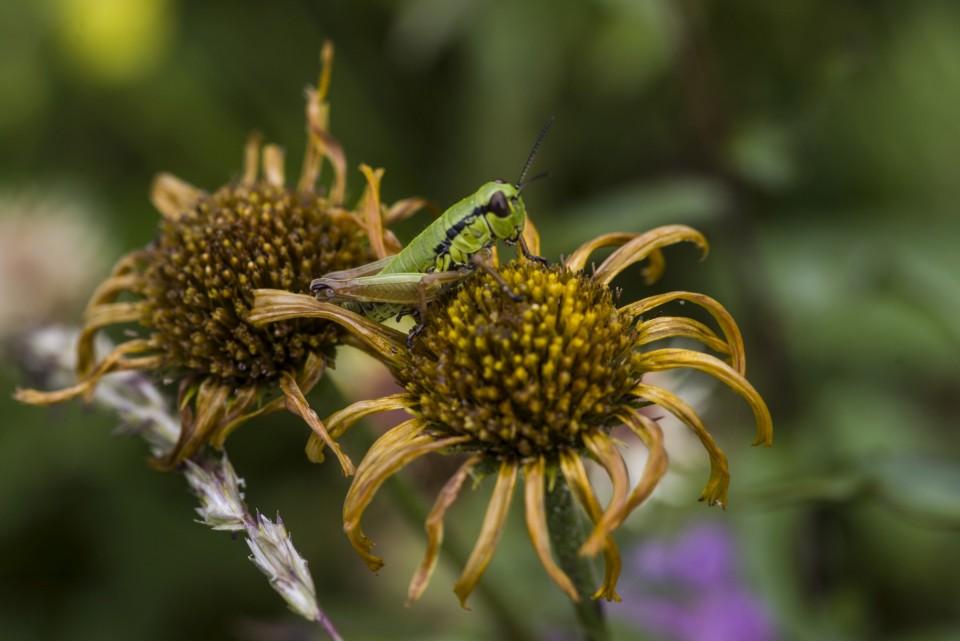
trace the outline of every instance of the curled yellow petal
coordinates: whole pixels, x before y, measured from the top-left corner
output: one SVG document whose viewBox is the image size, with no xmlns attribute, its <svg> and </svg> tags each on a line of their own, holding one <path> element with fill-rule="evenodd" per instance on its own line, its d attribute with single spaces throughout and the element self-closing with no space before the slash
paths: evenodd
<svg viewBox="0 0 960 641">
<path fill-rule="evenodd" d="M 627 513 L 627 497 L 629 489 L 629 478 L 625 463 L 608 435 L 598 431 L 584 433 L 583 439 L 584 443 L 610 477 L 613 488 L 613 495 L 599 522 L 580 548 L 579 553 L 585 556 L 593 556 L 603 550 L 607 538 L 623 521 Z"/>
<path fill-rule="evenodd" d="M 545 459 L 541 456 L 529 462 L 523 464 L 523 468 L 525 480 L 525 513 L 528 532 L 538 557 L 551 578 L 567 595 L 572 601 L 579 602 L 580 597 L 570 578 L 554 561 L 551 550 L 545 505 Z"/>
<path fill-rule="evenodd" d="M 141 319 L 144 308 L 144 303 L 106 303 L 87 307 L 84 315 L 84 322 L 77 341 L 77 372 L 79 377 L 86 377 L 95 366 L 95 336 L 100 329 L 111 325 L 137 321 Z"/>
<path fill-rule="evenodd" d="M 573 271 L 579 271 L 583 270 L 591 255 L 597 250 L 604 247 L 616 246 L 620 246 L 628 242 L 639 235 L 635 233 L 621 232 L 605 233 L 597 237 L 586 242 L 573 251 L 569 256 L 564 259 L 564 264 Z"/>
<path fill-rule="evenodd" d="M 270 323 L 298 318 L 318 318 L 334 322 L 349 330 L 354 337 L 358 338 L 366 349 L 371 350 L 393 367 L 403 366 L 408 358 L 405 334 L 379 323 L 375 323 L 359 315 L 332 304 L 321 302 L 310 296 L 273 289 L 256 289 L 254 293 L 254 305 L 247 317 L 248 322 L 256 326 L 263 326 Z"/>
<path fill-rule="evenodd" d="M 131 358 L 123 358 L 125 356 L 155 349 L 154 345 L 146 339 L 135 339 L 122 344 L 115 348 L 75 385 L 59 390 L 45 391 L 17 388 L 13 395 L 14 399 L 20 402 L 33 405 L 47 405 L 59 403 L 82 396 L 90 396 L 101 378 L 109 373 L 123 371 L 137 371 L 158 369 L 163 363 L 162 356 L 156 355 Z"/>
<path fill-rule="evenodd" d="M 172 450 L 163 457 L 150 462 L 157 469 L 167 471 L 175 468 L 194 454 L 222 425 L 232 391 L 232 386 L 219 383 L 215 379 L 207 378 L 194 390 L 185 380 L 181 385 L 179 404 L 180 408 L 181 430 L 178 441 Z M 189 406 L 192 399 L 195 411 Z"/>
<path fill-rule="evenodd" d="M 693 242 L 701 249 L 705 258 L 708 248 L 708 244 L 704 236 L 696 230 L 684 225 L 671 225 L 659 227 L 644 233 L 634 238 L 615 251 L 597 269 L 593 277 L 597 282 L 607 285 L 625 268 L 647 257 L 652 253 L 664 247 L 684 241 Z"/>
<path fill-rule="evenodd" d="M 329 106 L 324 102 L 329 88 L 332 71 L 334 52 L 333 44 L 329 41 L 325 41 L 321 51 L 321 72 L 316 90 L 307 92 L 307 130 L 309 135 L 311 128 L 311 110 L 313 110 L 316 123 L 321 129 L 326 130 L 329 118 Z M 301 173 L 297 187 L 298 191 L 303 192 L 312 191 L 319 176 L 321 167 L 322 155 L 316 144 L 309 144 L 305 152 Z"/>
<path fill-rule="evenodd" d="M 406 606 L 411 606 L 423 593 L 435 568 L 440 547 L 442 543 L 444 530 L 443 521 L 447 511 L 457 498 L 466 480 L 475 467 L 483 460 L 483 455 L 477 454 L 466 460 L 457 471 L 446 483 L 440 492 L 429 514 L 425 524 L 427 536 L 427 546 L 424 557 L 409 585 Z"/>
<path fill-rule="evenodd" d="M 746 374 L 746 361 L 745 350 L 741 333 L 735 321 L 728 311 L 719 302 L 708 296 L 692 292 L 676 291 L 649 297 L 622 307 L 618 312 L 632 316 L 639 316 L 651 310 L 670 302 L 679 300 L 696 304 L 709 312 L 720 327 L 727 343 L 733 368 L 742 374 Z"/>
<path fill-rule="evenodd" d="M 280 385 L 287 398 L 288 407 L 302 418 L 312 430 L 314 434 L 333 450 L 340 463 L 344 476 L 350 476 L 354 473 L 355 469 L 350 459 L 333 439 L 322 422 L 306 400 L 294 377 L 285 371 L 280 377 Z"/>
<path fill-rule="evenodd" d="M 437 206 L 430 201 L 426 199 L 418 197 L 412 197 L 395 201 L 389 208 L 383 219 L 383 224 L 388 225 L 407 219 L 415 213 L 423 209 L 428 209 L 437 217 L 442 213 Z"/>
<path fill-rule="evenodd" d="M 327 431 L 332 438 L 337 438 L 359 421 L 371 414 L 406 408 L 414 404 L 416 400 L 404 393 L 393 395 L 376 399 L 358 401 L 330 416 L 326 421 Z M 306 447 L 308 459 L 318 463 L 323 461 L 323 456 L 324 441 L 316 434 L 311 434 Z"/>
<path fill-rule="evenodd" d="M 638 335 L 635 345 L 640 346 L 661 340 L 675 338 L 688 338 L 699 342 L 714 351 L 724 354 L 730 354 L 729 346 L 714 333 L 712 329 L 696 320 L 684 317 L 676 317 L 660 316 L 641 322 L 638 326 Z"/>
<path fill-rule="evenodd" d="M 112 303 L 119 294 L 126 292 L 131 292 L 132 288 L 138 286 L 142 279 L 141 274 L 131 273 L 126 273 L 122 275 L 109 277 L 105 280 L 97 287 L 88 304 L 88 308 L 105 304 Z"/>
<path fill-rule="evenodd" d="M 112 304 L 120 294 L 131 291 L 140 283 L 141 277 L 138 272 L 139 266 L 147 257 L 147 252 L 142 249 L 129 253 L 120 258 L 111 271 L 111 275 L 96 288 L 87 305 L 87 311 L 103 305 Z M 94 338 L 98 328 L 93 328 L 86 331 L 82 330 L 77 342 L 77 369 L 79 376 L 84 377 L 94 366 Z"/>
<path fill-rule="evenodd" d="M 642 354 L 638 366 L 644 371 L 663 371 L 682 367 L 696 369 L 704 372 L 721 381 L 745 399 L 753 410 L 757 425 L 757 432 L 753 445 L 772 446 L 773 436 L 772 419 L 764 400 L 751 384 L 744 378 L 742 374 L 718 358 L 705 354 L 684 349 L 664 348 Z"/>
<path fill-rule="evenodd" d="M 363 218 L 371 246 L 377 259 L 385 259 L 388 255 L 384 242 L 383 221 L 380 200 L 380 183 L 385 170 L 381 168 L 374 169 L 365 164 L 361 164 L 360 169 L 367 181 L 367 186 L 361 199 L 362 205 Z"/>
<path fill-rule="evenodd" d="M 481 531 L 465 567 L 454 587 L 454 592 L 459 597 L 462 608 L 467 609 L 466 601 L 483 574 L 491 559 L 502 532 L 511 501 L 518 473 L 518 464 L 508 461 L 502 461 L 495 487 L 485 515 Z"/>
<path fill-rule="evenodd" d="M 709 454 L 711 470 L 709 479 L 700 499 L 711 505 L 717 504 L 726 505 L 730 477 L 728 467 L 727 458 L 715 442 L 692 407 L 672 392 L 658 387 L 641 383 L 635 387 L 632 393 L 639 397 L 652 402 L 668 411 L 693 431 Z"/>
<path fill-rule="evenodd" d="M 222 448 L 225 440 L 230 433 L 240 425 L 258 416 L 265 415 L 286 408 L 287 399 L 285 395 L 261 404 L 260 388 L 256 386 L 249 386 L 235 390 L 228 403 L 228 408 L 224 415 L 220 425 L 210 438 L 210 442 L 214 447 Z M 326 365 L 325 357 L 311 352 L 295 381 L 302 393 L 306 394 L 314 387 L 321 377 Z"/>
<path fill-rule="evenodd" d="M 540 256 L 541 248 L 540 236 L 532 220 L 528 214 L 522 232 L 523 240 L 531 254 L 535 256 Z"/>
<path fill-rule="evenodd" d="M 559 461 L 561 471 L 578 503 L 582 506 L 594 525 L 598 524 L 602 517 L 602 509 L 591 486 L 582 462 L 579 456 L 573 452 L 565 451 L 560 454 Z M 604 567 L 605 573 L 603 582 L 598 590 L 592 595 L 593 599 L 603 598 L 609 601 L 621 602 L 615 588 L 621 571 L 621 560 L 619 552 L 613 537 L 608 535 L 603 550 L 605 561 Z"/>
<path fill-rule="evenodd" d="M 329 105 L 323 102 L 323 98 L 319 92 L 308 89 L 307 118 L 311 142 L 318 156 L 328 158 L 334 170 L 334 180 L 330 190 L 329 201 L 335 205 L 341 205 L 344 199 L 346 180 L 346 158 L 342 148 L 333 136 L 328 132 L 329 114 Z M 311 169 L 313 180 L 309 180 L 310 185 L 319 177 L 320 167 L 318 162 L 315 170 Z M 301 178 L 301 184 L 309 181 L 306 170 Z"/>
<path fill-rule="evenodd" d="M 649 455 L 640 479 L 632 491 L 627 501 L 627 513 L 632 512 L 649 497 L 667 470 L 668 460 L 663 440 L 663 434 L 659 425 L 653 420 L 630 407 L 625 407 L 618 415 L 624 423 L 640 437 L 649 451 Z"/>
<path fill-rule="evenodd" d="M 438 439 L 421 433 L 424 424 L 420 418 L 413 418 L 390 430 L 374 443 L 358 467 L 353 481 L 347 493 L 343 509 L 344 531 L 354 548 L 372 571 L 379 571 L 384 561 L 371 553 L 373 542 L 363 534 L 360 525 L 362 514 L 384 482 L 400 469 L 423 455 L 451 447 L 469 438 L 461 436 Z"/>
<path fill-rule="evenodd" d="M 160 173 L 154 178 L 150 192 L 150 200 L 159 213 L 167 220 L 175 222 L 186 212 L 193 210 L 203 194 L 201 190 L 169 173 Z"/>
</svg>

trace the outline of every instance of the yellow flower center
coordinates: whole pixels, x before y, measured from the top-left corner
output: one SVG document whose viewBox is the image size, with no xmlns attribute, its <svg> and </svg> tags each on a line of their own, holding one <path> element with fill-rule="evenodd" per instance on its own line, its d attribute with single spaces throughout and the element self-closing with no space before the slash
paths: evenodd
<svg viewBox="0 0 960 641">
<path fill-rule="evenodd" d="M 420 400 L 417 410 L 436 430 L 473 436 L 475 445 L 501 456 L 520 458 L 581 446 L 583 431 L 616 422 L 612 414 L 640 378 L 633 365 L 636 331 L 629 320 L 618 315 L 610 290 L 579 273 L 560 266 L 545 267 L 531 262 L 509 264 L 500 271 L 503 278 L 524 299 L 518 303 L 506 296 L 494 278 L 482 272 L 473 275 L 449 302 L 433 307 L 425 329 L 419 336 L 420 348 L 399 377 L 408 391 Z"/>
</svg>

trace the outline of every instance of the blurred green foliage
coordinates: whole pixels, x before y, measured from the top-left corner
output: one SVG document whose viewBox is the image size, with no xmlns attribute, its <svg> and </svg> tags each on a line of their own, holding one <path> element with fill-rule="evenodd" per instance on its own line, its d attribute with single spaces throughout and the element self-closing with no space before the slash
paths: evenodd
<svg viewBox="0 0 960 641">
<path fill-rule="evenodd" d="M 541 124 L 553 113 L 558 119 L 536 162 L 552 176 L 530 189 L 527 203 L 552 258 L 603 231 L 640 231 L 662 223 L 692 223 L 710 238 L 713 252 L 702 265 L 688 248 L 669 251 L 667 276 L 656 288 L 698 290 L 720 299 L 742 324 L 753 383 L 771 402 L 778 442 L 770 451 L 750 451 L 750 412 L 722 394 L 707 419 L 730 456 L 734 483 L 727 513 L 707 512 L 692 493 L 686 508 L 653 506 L 632 537 L 669 536 L 692 521 L 713 518 L 737 527 L 750 583 L 771 607 L 784 639 L 926 641 L 959 638 L 960 437 L 956 429 L 960 391 L 960 179 L 960 4 L 949 2 L 716 2 L 677 0 L 319 2 L 45 0 L 0 4 L 0 192 L 67 195 L 88 207 L 118 247 L 148 243 L 159 219 L 146 200 L 151 177 L 163 169 L 210 190 L 239 174 L 243 141 L 253 128 L 287 147 L 288 173 L 295 174 L 304 146 L 302 87 L 315 81 L 323 38 L 336 43 L 331 126 L 351 162 L 351 201 L 362 189 L 357 163 L 386 167 L 385 200 L 417 194 L 449 204 L 492 177 L 514 179 Z M 193 504 L 180 477 L 148 471 L 140 442 L 107 438 L 112 418 L 72 406 L 48 410 L 18 407 L 3 394 L 0 439 L 0 635 L 5 639 L 218 639 L 311 638 L 248 563 L 244 544 L 191 523 Z M 321 603 L 346 639 L 482 639 L 493 633 L 482 603 L 464 614 L 446 590 L 457 570 L 441 567 L 423 602 L 405 611 L 401 592 L 424 544 L 421 530 L 402 524 L 386 496 L 367 526 L 389 563 L 379 576 L 369 575 L 343 538 L 338 516 L 346 483 L 331 466 L 311 467 L 302 456 L 303 427 L 290 417 L 272 417 L 241 429 L 228 444 L 253 506 L 280 511 L 317 580 Z M 570 624 L 566 605 L 540 570 L 518 519 L 513 519 L 488 575 L 540 632 Z M 452 511 L 449 538 L 471 543 L 486 496 L 484 487 Z M 322 415 L 344 403 L 326 383 L 311 399 Z M 12 358 L 0 365 L 0 387 L 10 390 L 20 379 Z M 625 300 L 650 293 L 623 277 Z M 417 218 L 399 231 L 407 239 L 427 221 Z"/>
</svg>

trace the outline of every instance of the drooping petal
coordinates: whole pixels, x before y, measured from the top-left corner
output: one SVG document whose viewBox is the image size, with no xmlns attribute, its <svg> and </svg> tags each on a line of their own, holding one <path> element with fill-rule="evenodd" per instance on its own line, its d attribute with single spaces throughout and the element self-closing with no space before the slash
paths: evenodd
<svg viewBox="0 0 960 641">
<path fill-rule="evenodd" d="M 82 378 L 88 376 L 95 366 L 95 337 L 101 328 L 116 324 L 138 321 L 142 316 L 144 309 L 144 303 L 106 303 L 87 307 L 85 312 L 83 325 L 77 341 L 77 375 Z"/>
<path fill-rule="evenodd" d="M 129 292 L 141 282 L 142 276 L 136 273 L 125 273 L 122 275 L 114 275 L 109 277 L 100 284 L 94 292 L 88 304 L 89 307 L 112 303 L 118 295 L 125 292 Z"/>
<path fill-rule="evenodd" d="M 358 401 L 330 416 L 326 421 L 327 430 L 332 438 L 337 438 L 362 419 L 371 414 L 406 408 L 416 403 L 415 399 L 404 393 L 393 395 L 376 399 Z M 323 461 L 324 457 L 323 451 L 324 443 L 316 434 L 311 434 L 306 447 L 306 452 L 309 460 L 318 463 Z"/>
<path fill-rule="evenodd" d="M 140 274 L 136 273 L 140 264 L 146 260 L 148 252 L 142 250 L 136 250 L 121 257 L 114 266 L 109 277 L 97 287 L 87 304 L 87 310 L 113 303 L 120 294 L 131 291 L 140 281 Z M 94 342 L 96 331 L 82 332 L 77 342 L 77 371 L 81 377 L 85 376 L 94 366 L 95 355 Z"/>
<path fill-rule="evenodd" d="M 522 234 L 523 236 L 523 240 L 531 254 L 535 256 L 540 256 L 541 247 L 540 236 L 529 215 L 528 215 L 525 222 Z"/>
<path fill-rule="evenodd" d="M 172 450 L 163 458 L 151 462 L 157 469 L 168 470 L 175 468 L 197 451 L 221 425 L 232 391 L 232 386 L 220 383 L 218 379 L 208 378 L 194 388 L 187 379 L 181 383 L 179 404 L 181 421 L 181 431 L 178 441 Z M 191 399 L 196 410 L 190 408 Z"/>
<path fill-rule="evenodd" d="M 325 41 L 321 50 L 321 70 L 316 90 L 307 92 L 307 132 L 311 133 L 311 112 L 316 122 L 321 129 L 326 130 L 329 118 L 329 105 L 324 102 L 329 88 L 332 72 L 334 49 L 332 42 Z M 297 187 L 300 192 L 309 192 L 313 190 L 320 173 L 322 159 L 324 155 L 322 151 L 314 141 L 311 134 L 310 141 L 305 152 L 301 173 Z"/>
<path fill-rule="evenodd" d="M 329 90 L 331 80 L 333 64 L 334 50 L 333 42 L 329 40 L 325 40 L 322 46 L 321 53 L 321 73 L 316 91 L 318 100 L 324 101 Z"/>
<path fill-rule="evenodd" d="M 168 221 L 177 222 L 184 212 L 192 211 L 203 194 L 201 190 L 169 173 L 160 173 L 154 178 L 150 192 L 150 200 L 159 213 Z"/>
<path fill-rule="evenodd" d="M 718 358 L 705 354 L 684 349 L 665 348 L 641 354 L 638 366 L 644 371 L 662 371 L 684 367 L 700 370 L 718 379 L 740 395 L 747 401 L 754 413 L 757 425 L 757 431 L 754 445 L 772 446 L 773 434 L 772 419 L 764 400 L 750 383 L 744 378 L 742 374 Z"/>
<path fill-rule="evenodd" d="M 581 459 L 577 454 L 569 451 L 563 451 L 559 458 L 560 468 L 574 496 L 595 525 L 601 520 L 603 512 L 589 481 Z M 605 574 L 603 582 L 599 589 L 592 595 L 593 599 L 603 598 L 609 601 L 621 602 L 615 588 L 621 571 L 621 561 L 618 549 L 612 536 L 607 536 L 603 550 L 605 561 Z"/>
<path fill-rule="evenodd" d="M 636 237 L 637 233 L 627 232 L 613 232 L 603 234 L 592 239 L 584 243 L 577 248 L 568 256 L 563 261 L 566 266 L 574 271 L 582 271 L 591 255 L 598 249 L 611 246 L 620 246 Z"/>
<path fill-rule="evenodd" d="M 628 498 L 626 510 L 628 514 L 635 509 L 649 497 L 667 470 L 668 460 L 661 428 L 656 422 L 633 408 L 625 407 L 617 415 L 629 428 L 633 430 L 644 443 L 649 452 L 648 458 L 640 479 Z"/>
<path fill-rule="evenodd" d="M 140 320 L 144 309 L 143 303 L 135 302 L 121 302 L 115 303 L 101 304 L 87 309 L 84 314 L 84 330 L 92 331 L 106 326 Z"/>
<path fill-rule="evenodd" d="M 329 116 L 329 105 L 323 101 L 323 97 L 320 92 L 307 89 L 307 118 L 311 142 L 320 157 L 326 157 L 330 162 L 334 171 L 334 179 L 330 190 L 329 201 L 335 205 L 341 205 L 345 196 L 346 173 L 346 158 L 342 148 L 333 136 L 328 132 Z M 314 177 L 319 178 L 319 165 Z"/>
<path fill-rule="evenodd" d="M 344 531 L 353 546 L 372 571 L 379 571 L 384 561 L 371 553 L 373 542 L 363 534 L 360 525 L 361 516 L 383 483 L 400 469 L 423 455 L 448 448 L 464 441 L 470 437 L 459 436 L 439 439 L 421 432 L 424 426 L 422 419 L 413 418 L 390 430 L 374 443 L 358 467 L 353 482 L 348 490 L 343 509 Z"/>
<path fill-rule="evenodd" d="M 647 257 L 653 252 L 663 247 L 685 241 L 692 242 L 702 249 L 704 258 L 708 250 L 708 244 L 704 236 L 695 229 L 682 225 L 670 225 L 656 228 L 634 238 L 615 251 L 597 268 L 593 279 L 602 284 L 607 285 L 622 271 L 627 267 Z"/>
<path fill-rule="evenodd" d="M 608 435 L 596 430 L 584 434 L 583 439 L 584 443 L 610 477 L 613 488 L 613 495 L 599 522 L 580 549 L 580 555 L 593 556 L 603 550 L 607 538 L 626 517 L 627 499 L 629 488 L 629 478 L 625 463 Z"/>
<path fill-rule="evenodd" d="M 541 456 L 522 465 L 525 479 L 525 513 L 528 532 L 538 557 L 552 579 L 568 596 L 572 601 L 579 602 L 580 597 L 570 578 L 554 561 L 551 550 L 545 504 L 545 459 Z"/>
<path fill-rule="evenodd" d="M 209 443 L 218 449 L 222 448 L 228 435 L 243 422 L 249 420 L 258 411 L 250 412 L 249 408 L 256 403 L 260 396 L 260 389 L 254 384 L 234 389 L 228 400 L 226 408 L 215 430 L 210 434 Z M 286 398 L 278 399 L 285 402 Z"/>
<path fill-rule="evenodd" d="M 427 546 L 424 557 L 409 585 L 406 606 L 408 607 L 420 598 L 427 585 L 436 565 L 444 529 L 443 521 L 447 511 L 457 498 L 465 481 L 473 470 L 483 459 L 483 455 L 477 454 L 465 461 L 458 470 L 446 483 L 440 492 L 426 521 L 425 527 L 427 535 Z"/>
<path fill-rule="evenodd" d="M 384 244 L 383 217 L 380 200 L 380 183 L 384 172 L 383 168 L 374 169 L 365 164 L 361 164 L 360 169 L 367 181 L 367 186 L 361 198 L 363 218 L 371 247 L 378 260 L 385 258 L 389 255 Z"/>
<path fill-rule="evenodd" d="M 256 326 L 261 326 L 274 322 L 299 318 L 319 318 L 337 323 L 349 330 L 353 336 L 359 339 L 366 350 L 371 351 L 394 367 L 401 367 L 409 358 L 409 351 L 406 347 L 406 335 L 382 324 L 373 322 L 359 315 L 335 305 L 321 302 L 310 296 L 272 289 L 255 289 L 254 294 L 254 305 L 247 317 L 248 322 Z"/>
<path fill-rule="evenodd" d="M 344 476 L 350 476 L 354 473 L 355 469 L 350 459 L 333 439 L 322 422 L 309 405 L 293 376 L 285 372 L 280 377 L 280 385 L 287 398 L 288 407 L 302 418 L 313 431 L 314 435 L 323 441 L 333 451 L 341 465 Z"/>
<path fill-rule="evenodd" d="M 261 404 L 261 389 L 256 386 L 249 386 L 235 390 L 220 425 L 210 438 L 210 442 L 214 447 L 222 448 L 225 440 L 230 433 L 240 425 L 256 417 L 285 409 L 287 399 L 285 395 Z M 296 379 L 297 384 L 302 393 L 306 394 L 314 387 L 321 377 L 326 365 L 325 357 L 315 353 L 311 353 Z"/>
<path fill-rule="evenodd" d="M 491 559 L 502 532 L 509 509 L 518 473 L 519 467 L 516 463 L 504 460 L 501 464 L 494 490 L 485 515 L 481 531 L 466 565 L 454 587 L 454 591 L 464 609 L 468 609 L 466 603 L 467 599 L 482 576 Z"/>
<path fill-rule="evenodd" d="M 67 401 L 82 396 L 90 396 L 99 380 L 105 375 L 113 372 L 154 370 L 162 366 L 163 358 L 159 355 L 125 358 L 129 354 L 155 350 L 155 346 L 148 339 L 135 339 L 119 345 L 106 356 L 79 382 L 65 389 L 50 391 L 17 388 L 12 396 L 19 402 L 35 405 L 49 405 Z"/>
<path fill-rule="evenodd" d="M 700 498 L 711 505 L 717 504 L 726 505 L 730 477 L 728 467 L 727 458 L 715 442 L 692 407 L 672 392 L 659 387 L 641 383 L 635 387 L 632 393 L 639 397 L 654 403 L 671 413 L 693 431 L 709 454 L 711 470 L 709 479 Z"/>
<path fill-rule="evenodd" d="M 632 316 L 639 316 L 650 310 L 675 300 L 691 302 L 701 307 L 711 314 L 721 328 L 727 343 L 733 368 L 742 374 L 746 374 L 746 361 L 745 350 L 742 337 L 736 322 L 730 314 L 720 303 L 708 296 L 692 292 L 676 291 L 649 297 L 622 307 L 618 312 Z"/>
<path fill-rule="evenodd" d="M 427 209 L 433 213 L 434 217 L 438 217 L 442 212 L 433 203 L 426 199 L 418 197 L 413 197 L 395 201 L 389 208 L 383 219 L 384 225 L 389 225 L 407 219 L 415 213 L 423 209 Z"/>
<path fill-rule="evenodd" d="M 367 470 L 376 470 L 381 460 L 385 460 L 392 454 L 393 450 L 401 450 L 406 448 L 411 441 L 432 438 L 430 435 L 421 433 L 426 425 L 423 421 L 411 423 L 414 419 L 409 419 L 399 425 L 386 431 L 375 441 L 378 445 L 377 450 L 371 447 L 365 455 L 362 462 Z M 361 481 L 355 479 L 355 484 Z"/>
<path fill-rule="evenodd" d="M 660 316 L 641 322 L 638 326 L 638 335 L 635 345 L 641 346 L 661 340 L 675 338 L 688 338 L 699 342 L 714 351 L 724 354 L 730 353 L 727 343 L 718 337 L 709 327 L 691 318 L 682 317 Z"/>
</svg>

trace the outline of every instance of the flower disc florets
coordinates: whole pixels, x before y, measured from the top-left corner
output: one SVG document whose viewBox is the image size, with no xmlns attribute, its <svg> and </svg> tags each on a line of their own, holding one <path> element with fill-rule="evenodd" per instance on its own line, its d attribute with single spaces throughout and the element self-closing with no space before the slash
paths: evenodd
<svg viewBox="0 0 960 641">
<path fill-rule="evenodd" d="M 639 378 L 631 364 L 637 335 L 631 319 L 619 315 L 609 288 L 560 265 L 545 268 L 534 262 L 512 263 L 501 270 L 502 279 L 523 299 L 518 302 L 506 296 L 493 276 L 479 272 L 462 287 L 449 304 L 439 306 L 419 338 L 426 353 L 415 355 L 400 377 L 409 393 L 420 400 L 416 410 L 431 425 L 446 432 L 473 436 L 475 444 L 506 457 L 553 456 L 560 450 L 580 447 L 582 430 L 606 424 Z"/>
<path fill-rule="evenodd" d="M 259 182 L 249 186 L 241 184 L 224 187 L 210 196 L 203 196 L 194 207 L 174 220 L 165 219 L 157 242 L 149 251 L 144 279 L 143 324 L 153 329 L 169 366 L 248 384 L 299 368 L 311 352 L 331 356 L 343 330 L 334 324 L 301 318 L 258 329 L 244 320 L 252 305 L 252 289 L 264 287 L 306 292 L 314 276 L 370 261 L 360 226 L 331 218 L 326 201 L 316 195 Z"/>
</svg>

